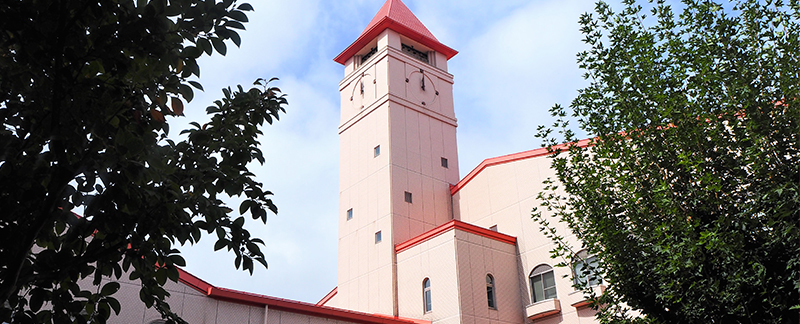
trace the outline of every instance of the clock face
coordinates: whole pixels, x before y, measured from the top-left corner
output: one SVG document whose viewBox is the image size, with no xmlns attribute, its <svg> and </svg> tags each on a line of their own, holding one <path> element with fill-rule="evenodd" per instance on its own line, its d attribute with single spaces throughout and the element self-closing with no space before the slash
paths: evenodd
<svg viewBox="0 0 800 324">
<path fill-rule="evenodd" d="M 352 89 L 350 99 L 352 107 L 360 110 L 369 105 L 375 98 L 375 80 L 372 74 L 368 73 L 364 73 L 351 85 Z"/>
<path fill-rule="evenodd" d="M 430 105 L 434 103 L 438 94 L 438 90 L 436 89 L 436 85 L 431 77 L 422 70 L 411 72 L 407 77 L 407 84 L 406 84 L 408 99 L 424 106 Z"/>
</svg>

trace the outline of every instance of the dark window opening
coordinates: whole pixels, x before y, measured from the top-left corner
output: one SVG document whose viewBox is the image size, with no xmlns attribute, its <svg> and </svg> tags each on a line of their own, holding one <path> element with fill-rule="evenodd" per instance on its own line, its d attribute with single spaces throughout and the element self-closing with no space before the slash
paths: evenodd
<svg viewBox="0 0 800 324">
<path fill-rule="evenodd" d="M 486 287 L 487 295 L 488 307 L 492 309 L 497 309 L 497 308 L 495 300 L 494 278 L 489 274 L 487 274 L 486 279 Z"/>
<path fill-rule="evenodd" d="M 375 54 L 377 53 L 377 47 L 373 47 L 370 51 L 363 55 L 362 54 L 361 60 L 361 64 L 365 63 L 365 62 Z"/>
<path fill-rule="evenodd" d="M 430 280 L 431 279 L 425 278 L 423 281 L 423 295 L 424 313 L 427 313 L 432 311 L 431 293 Z"/>
<path fill-rule="evenodd" d="M 405 44 L 401 44 L 401 48 L 402 52 L 407 54 L 412 57 L 426 63 L 429 63 L 429 60 L 428 53 L 416 49 L 412 46 L 410 46 Z"/>
</svg>

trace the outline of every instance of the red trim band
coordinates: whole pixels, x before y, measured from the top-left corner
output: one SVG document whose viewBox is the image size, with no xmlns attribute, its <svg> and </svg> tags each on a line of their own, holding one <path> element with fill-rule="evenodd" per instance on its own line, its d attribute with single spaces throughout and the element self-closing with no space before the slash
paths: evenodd
<svg viewBox="0 0 800 324">
<path fill-rule="evenodd" d="M 515 245 L 516 243 L 516 237 L 511 236 L 473 225 L 456 220 L 451 221 L 439 226 L 424 233 L 399 244 L 395 246 L 396 253 L 399 253 L 428 240 L 448 231 L 454 229 L 478 235 L 508 244 Z"/>
<path fill-rule="evenodd" d="M 465 177 L 455 185 L 451 187 L 451 195 L 454 195 L 481 172 L 487 167 L 502 164 L 508 163 L 520 160 L 549 155 L 551 153 L 545 148 L 536 149 L 487 159 L 483 161 Z M 574 144 L 582 148 L 589 146 L 591 139 L 584 139 L 574 143 Z M 571 144 L 563 144 L 552 147 L 554 149 L 565 149 Z"/>
</svg>

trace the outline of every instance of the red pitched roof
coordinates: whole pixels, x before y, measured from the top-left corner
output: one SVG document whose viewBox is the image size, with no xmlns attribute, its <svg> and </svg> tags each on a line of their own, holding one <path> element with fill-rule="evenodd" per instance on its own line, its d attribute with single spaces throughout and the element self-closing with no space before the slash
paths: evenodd
<svg viewBox="0 0 800 324">
<path fill-rule="evenodd" d="M 363 34 L 367 32 L 371 28 L 378 25 L 383 19 L 391 19 L 409 28 L 413 31 L 438 42 L 434 35 L 428 30 L 401 0 L 387 0 L 375 16 L 362 33 Z"/>
<path fill-rule="evenodd" d="M 261 306 L 267 306 L 272 309 L 324 318 L 357 323 L 372 324 L 430 324 L 430 321 L 389 316 L 380 314 L 371 314 L 319 305 L 261 295 L 229 289 L 214 286 L 182 269 L 178 268 L 180 282 L 212 298 L 241 304 Z"/>
<path fill-rule="evenodd" d="M 334 61 L 343 64 L 382 32 L 386 29 L 391 29 L 438 52 L 443 54 L 449 59 L 456 55 L 458 52 L 447 46 L 439 42 L 436 38 L 419 20 L 408 8 L 401 0 L 387 0 L 359 37 L 346 49 L 335 58 Z"/>
</svg>

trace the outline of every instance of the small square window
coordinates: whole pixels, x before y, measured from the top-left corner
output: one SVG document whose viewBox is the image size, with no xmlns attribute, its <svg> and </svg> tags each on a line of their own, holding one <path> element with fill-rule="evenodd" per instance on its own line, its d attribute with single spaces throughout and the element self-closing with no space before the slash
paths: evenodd
<svg viewBox="0 0 800 324">
<path fill-rule="evenodd" d="M 441 159 L 441 166 L 445 168 L 448 168 L 448 159 L 443 157 Z"/>
<path fill-rule="evenodd" d="M 380 145 L 379 145 L 375 147 L 374 148 L 374 157 L 378 157 L 380 154 Z"/>
<path fill-rule="evenodd" d="M 381 231 L 379 231 L 375 233 L 375 242 L 376 244 L 381 242 L 382 238 L 382 236 Z"/>
<path fill-rule="evenodd" d="M 408 192 L 405 192 L 405 202 L 410 203 L 412 203 L 413 199 L 412 201 L 412 193 Z"/>
<path fill-rule="evenodd" d="M 353 218 L 353 210 L 352 208 L 347 210 L 347 220 L 349 220 Z"/>
</svg>

